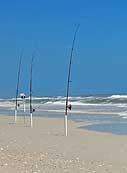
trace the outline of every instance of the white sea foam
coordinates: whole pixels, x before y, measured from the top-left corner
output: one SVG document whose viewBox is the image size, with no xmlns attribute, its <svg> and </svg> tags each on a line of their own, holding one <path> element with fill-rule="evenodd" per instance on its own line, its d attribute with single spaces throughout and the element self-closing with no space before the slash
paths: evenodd
<svg viewBox="0 0 127 173">
<path fill-rule="evenodd" d="M 74 102 L 70 101 L 69 100 L 69 104 L 73 105 L 77 106 L 75 105 L 80 106 L 84 106 L 93 105 L 97 105 L 99 104 L 95 104 L 83 103 L 79 101 L 72 101 Z M 50 104 L 55 105 L 65 105 L 65 100 L 63 101 L 53 101 L 55 102 L 49 101 L 44 104 L 52 105 Z"/>
<path fill-rule="evenodd" d="M 120 104 L 106 103 L 84 103 L 80 101 L 71 101 L 70 99 L 69 104 L 71 104 L 73 106 L 99 106 L 99 107 L 103 106 L 103 107 L 107 106 L 112 107 L 112 106 L 119 107 L 123 107 L 121 106 L 125 107 L 126 103 L 125 105 Z M 44 104 L 47 105 L 59 105 L 57 106 L 61 105 L 65 105 L 65 100 L 61 101 L 49 101 Z"/>
<path fill-rule="evenodd" d="M 53 101 L 55 102 L 51 101 L 49 101 L 44 104 L 49 105 L 65 105 L 65 101 Z"/>
<path fill-rule="evenodd" d="M 14 106 L 14 103 L 7 101 L 5 102 L 0 102 L 0 107 L 2 107 L 7 108 L 5 107 L 10 107 L 10 108 Z"/>
<path fill-rule="evenodd" d="M 117 104 L 117 107 L 123 108 L 127 107 L 127 104 Z"/>
<path fill-rule="evenodd" d="M 127 111 L 123 111 L 125 112 L 120 112 L 119 115 L 120 116 L 124 119 L 127 119 Z"/>
<path fill-rule="evenodd" d="M 121 118 L 126 119 L 127 119 L 127 116 L 125 116 Z"/>
<path fill-rule="evenodd" d="M 55 103 L 51 101 L 50 101 L 47 102 L 43 104 L 47 105 L 51 105 Z"/>
<path fill-rule="evenodd" d="M 127 95 L 113 95 L 111 96 L 107 97 L 110 99 L 127 99 Z"/>
<path fill-rule="evenodd" d="M 125 112 L 121 112 L 120 111 L 119 116 L 124 116 L 122 117 L 127 116 L 127 111 L 123 111 Z"/>
</svg>

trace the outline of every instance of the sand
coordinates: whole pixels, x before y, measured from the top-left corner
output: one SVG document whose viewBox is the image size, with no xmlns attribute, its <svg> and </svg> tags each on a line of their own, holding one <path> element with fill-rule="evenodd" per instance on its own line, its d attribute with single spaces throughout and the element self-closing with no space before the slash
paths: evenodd
<svg viewBox="0 0 127 173">
<path fill-rule="evenodd" d="M 69 133 L 68 137 L 64 137 L 64 119 L 46 118 L 38 117 L 34 119 L 33 124 L 33 128 L 30 128 L 29 123 L 29 118 L 26 119 L 26 123 L 25 125 L 23 117 L 18 117 L 17 124 L 13 124 L 13 117 L 9 116 L 2 116 L 1 114 L 0 119 L 0 173 L 64 173 L 123 173 L 127 173 L 127 136 L 122 136 L 105 133 L 90 131 L 77 128 L 88 124 L 88 122 L 76 123 L 72 121 L 68 122 L 69 129 Z"/>
</svg>

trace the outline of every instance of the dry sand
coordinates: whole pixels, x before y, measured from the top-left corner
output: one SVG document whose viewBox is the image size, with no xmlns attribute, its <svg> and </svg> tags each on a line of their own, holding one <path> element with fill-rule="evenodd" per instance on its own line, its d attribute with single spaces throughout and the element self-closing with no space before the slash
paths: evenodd
<svg viewBox="0 0 127 173">
<path fill-rule="evenodd" d="M 18 121 L 17 124 L 13 124 L 13 117 L 9 116 L 2 116 L 1 114 L 0 119 L 0 173 L 51 173 L 115 173 L 127 173 L 127 136 L 122 136 L 105 133 L 94 132 L 80 129 L 78 127 L 86 123 L 76 123 L 69 120 L 69 133 L 68 137 L 64 137 L 64 120 L 62 119 L 39 118 L 34 118 L 34 127 L 32 128 L 29 127 L 29 119 L 27 118 L 25 126 L 23 122 L 23 117 L 18 117 Z"/>
</svg>

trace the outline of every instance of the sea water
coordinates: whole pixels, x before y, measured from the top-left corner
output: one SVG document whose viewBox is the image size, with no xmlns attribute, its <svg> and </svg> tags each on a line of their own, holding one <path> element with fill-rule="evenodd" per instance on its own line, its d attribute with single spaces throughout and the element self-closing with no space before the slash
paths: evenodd
<svg viewBox="0 0 127 173">
<path fill-rule="evenodd" d="M 127 135 L 127 95 L 89 95 L 87 96 L 79 96 L 69 97 L 69 102 L 72 106 L 72 110 L 71 111 L 70 110 L 67 118 L 77 122 L 81 121 L 84 122 L 86 121 L 93 125 L 85 126 L 84 126 L 80 128 L 85 128 L 89 130 L 112 133 L 122 135 Z M 62 96 L 58 96 L 56 97 L 34 97 L 32 102 L 33 106 L 36 110 L 34 114 L 34 116 L 50 117 L 59 118 L 64 118 L 65 100 L 66 98 Z M 0 99 L 0 114 L 10 115 L 14 115 L 15 101 L 14 97 L 13 99 Z M 18 98 L 18 102 L 20 105 L 18 112 L 18 115 L 23 115 L 23 103 L 21 98 Z M 26 98 L 26 116 L 29 115 L 29 98 Z"/>
</svg>

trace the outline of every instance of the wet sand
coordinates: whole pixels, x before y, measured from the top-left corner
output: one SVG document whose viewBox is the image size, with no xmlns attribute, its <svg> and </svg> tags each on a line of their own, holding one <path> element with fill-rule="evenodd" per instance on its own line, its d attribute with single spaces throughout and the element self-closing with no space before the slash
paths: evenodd
<svg viewBox="0 0 127 173">
<path fill-rule="evenodd" d="M 0 119 L 0 173 L 39 173 L 37 172 L 45 173 L 61 173 L 65 172 L 72 173 L 108 173 L 122 173 L 127 172 L 127 136 L 122 136 L 85 130 L 77 128 L 88 124 L 87 122 L 77 123 L 68 120 L 69 132 L 68 138 L 64 136 L 64 119 L 48 118 L 38 117 L 34 118 L 33 123 L 33 128 L 30 128 L 29 123 L 29 118 L 27 117 L 25 125 L 23 117 L 18 117 L 17 124 L 13 124 L 13 117 L 9 116 L 2 116 L 1 114 Z"/>
</svg>

